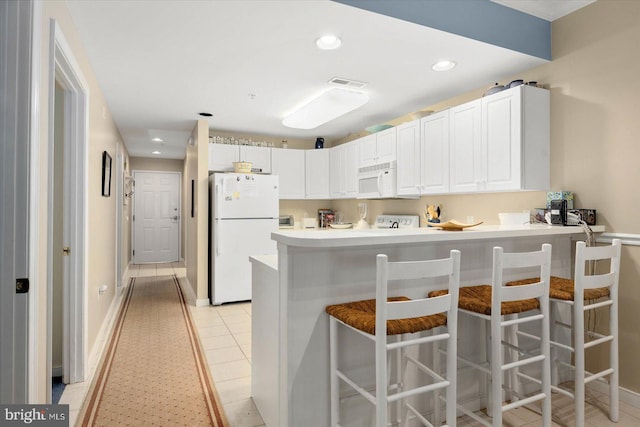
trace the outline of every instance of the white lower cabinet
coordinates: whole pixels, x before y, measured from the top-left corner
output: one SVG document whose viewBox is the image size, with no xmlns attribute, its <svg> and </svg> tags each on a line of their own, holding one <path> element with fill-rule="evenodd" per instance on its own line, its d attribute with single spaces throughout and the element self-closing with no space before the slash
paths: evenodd
<svg viewBox="0 0 640 427">
<path fill-rule="evenodd" d="M 306 150 L 305 155 L 305 199 L 330 199 L 329 164 L 329 157 L 330 151 L 327 149 L 318 149 L 314 150 Z"/>
<path fill-rule="evenodd" d="M 356 198 L 358 194 L 358 146 L 356 142 L 349 142 L 329 149 L 330 157 L 330 197 L 333 199 Z"/>
<path fill-rule="evenodd" d="M 280 190 L 279 195 L 280 199 L 305 199 L 305 153 L 307 150 L 272 148 L 271 153 L 272 175 L 279 175 L 279 182 Z"/>
</svg>

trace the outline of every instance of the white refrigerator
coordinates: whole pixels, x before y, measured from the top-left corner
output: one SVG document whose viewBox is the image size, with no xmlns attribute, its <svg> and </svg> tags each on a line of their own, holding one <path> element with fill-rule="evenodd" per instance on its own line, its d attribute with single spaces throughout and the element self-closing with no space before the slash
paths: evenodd
<svg viewBox="0 0 640 427">
<path fill-rule="evenodd" d="M 274 175 L 241 174 L 233 173 L 218 173 L 210 175 L 210 246 L 209 297 L 212 304 L 217 305 L 228 302 L 251 300 L 251 267 L 248 256 L 272 254 L 277 254 L 276 242 L 271 239 L 271 233 L 278 230 L 279 222 L 279 177 Z"/>
</svg>

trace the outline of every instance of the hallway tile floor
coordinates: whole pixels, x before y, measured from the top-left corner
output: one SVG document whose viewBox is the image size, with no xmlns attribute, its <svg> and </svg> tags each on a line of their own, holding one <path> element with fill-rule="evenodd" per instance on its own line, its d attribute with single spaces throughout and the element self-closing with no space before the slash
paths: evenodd
<svg viewBox="0 0 640 427">
<path fill-rule="evenodd" d="M 203 307 L 189 306 L 208 361 L 208 366 L 231 427 L 259 427 L 265 425 L 251 398 L 251 304 L 247 302 Z M 587 396 L 587 419 L 585 427 L 604 426 L 630 427 L 640 425 L 640 409 L 620 401 L 620 423 L 614 423 L 608 420 L 608 404 L 604 395 L 591 390 Z M 175 273 L 179 279 L 184 278 L 187 273 L 183 263 L 132 265 L 129 269 L 130 277 L 160 276 Z M 79 410 L 90 383 L 90 378 L 87 382 L 66 386 L 60 403 L 70 403 L 70 425 L 74 425 Z M 553 401 L 554 413 L 553 426 L 574 427 L 572 401 L 565 397 L 554 395 Z M 514 427 L 531 427 L 540 425 L 539 415 L 525 408 L 507 412 L 503 425 Z M 460 417 L 457 421 L 459 427 L 480 426 L 477 422 L 467 417 Z M 91 376 L 95 369 L 94 365 L 90 370 Z"/>
</svg>

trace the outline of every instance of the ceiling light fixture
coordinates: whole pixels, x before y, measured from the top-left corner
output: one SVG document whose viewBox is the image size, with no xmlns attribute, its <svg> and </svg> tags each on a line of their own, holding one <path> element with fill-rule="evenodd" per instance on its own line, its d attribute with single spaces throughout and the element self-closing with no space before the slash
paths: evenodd
<svg viewBox="0 0 640 427">
<path fill-rule="evenodd" d="M 330 88 L 304 104 L 293 112 L 285 117 L 282 122 L 284 126 L 299 129 L 313 129 L 321 125 L 358 108 L 366 104 L 370 97 L 365 93 L 335 88 Z"/>
<path fill-rule="evenodd" d="M 162 139 L 158 137 L 155 137 L 150 140 L 153 142 L 163 142 L 163 139 Z"/>
<path fill-rule="evenodd" d="M 155 155 L 160 155 L 161 153 L 160 151 L 156 150 L 151 153 Z"/>
<path fill-rule="evenodd" d="M 334 35 L 324 35 L 316 39 L 316 43 L 317 47 L 323 50 L 333 50 L 339 48 L 341 45 L 341 39 Z"/>
<path fill-rule="evenodd" d="M 432 70 L 437 71 L 448 71 L 452 69 L 456 66 L 456 63 L 452 61 L 448 60 L 441 60 L 432 65 Z"/>
</svg>

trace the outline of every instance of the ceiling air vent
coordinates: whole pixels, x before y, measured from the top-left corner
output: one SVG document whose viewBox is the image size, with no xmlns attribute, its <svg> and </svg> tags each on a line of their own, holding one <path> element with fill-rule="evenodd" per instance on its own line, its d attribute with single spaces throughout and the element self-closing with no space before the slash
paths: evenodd
<svg viewBox="0 0 640 427">
<path fill-rule="evenodd" d="M 368 84 L 366 83 L 348 79 L 335 77 L 330 80 L 329 83 L 339 86 L 353 88 L 362 88 L 364 87 Z"/>
</svg>

